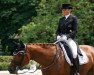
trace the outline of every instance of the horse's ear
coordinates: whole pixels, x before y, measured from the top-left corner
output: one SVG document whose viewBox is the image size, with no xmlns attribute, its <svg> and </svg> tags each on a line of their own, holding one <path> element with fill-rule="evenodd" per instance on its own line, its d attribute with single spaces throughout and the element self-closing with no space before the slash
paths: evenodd
<svg viewBox="0 0 94 75">
<path fill-rule="evenodd" d="M 7 41 L 11 44 L 15 44 L 15 43 L 14 39 L 10 39 Z"/>
<path fill-rule="evenodd" d="M 18 43 L 17 39 L 9 39 L 9 41 L 8 39 L 9 43 L 15 46 L 19 46 L 19 41 Z"/>
<path fill-rule="evenodd" d="M 17 46 L 20 45 L 17 43 L 20 43 L 16 40 L 14 38 L 12 42 Z"/>
<path fill-rule="evenodd" d="M 24 43 L 20 40 L 20 42 L 21 48 L 25 48 L 25 47 Z"/>
</svg>

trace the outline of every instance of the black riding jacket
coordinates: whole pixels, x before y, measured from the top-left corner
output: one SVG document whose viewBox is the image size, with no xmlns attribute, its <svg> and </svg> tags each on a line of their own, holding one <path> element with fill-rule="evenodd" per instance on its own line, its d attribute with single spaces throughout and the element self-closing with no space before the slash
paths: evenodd
<svg viewBox="0 0 94 75">
<path fill-rule="evenodd" d="M 77 24 L 78 26 L 77 21 L 77 17 L 72 15 L 70 15 L 65 21 L 65 17 L 60 18 L 58 27 L 56 33 L 56 34 L 61 36 L 63 34 L 70 36 L 70 38 L 74 39 L 76 37 L 77 29 Z"/>
</svg>

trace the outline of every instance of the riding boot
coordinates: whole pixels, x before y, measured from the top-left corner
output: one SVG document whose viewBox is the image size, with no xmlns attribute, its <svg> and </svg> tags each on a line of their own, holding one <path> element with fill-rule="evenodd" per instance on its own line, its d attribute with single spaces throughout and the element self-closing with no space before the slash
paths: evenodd
<svg viewBox="0 0 94 75">
<path fill-rule="evenodd" d="M 80 56 L 84 56 L 82 54 L 79 46 L 77 46 L 77 51 Z"/>
<path fill-rule="evenodd" d="M 78 56 L 75 58 L 73 58 L 73 66 L 75 69 L 75 75 L 80 75 L 80 69 Z"/>
<path fill-rule="evenodd" d="M 83 56 L 81 52 L 80 48 L 77 42 L 75 40 L 75 42 L 77 46 L 77 53 L 81 56 Z"/>
</svg>

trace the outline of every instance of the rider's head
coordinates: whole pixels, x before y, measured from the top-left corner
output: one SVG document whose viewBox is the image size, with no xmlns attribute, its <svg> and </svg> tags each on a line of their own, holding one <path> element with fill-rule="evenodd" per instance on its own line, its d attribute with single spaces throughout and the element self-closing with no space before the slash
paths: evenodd
<svg viewBox="0 0 94 75">
<path fill-rule="evenodd" d="M 62 8 L 61 8 L 64 15 L 67 15 L 71 13 L 71 11 L 73 8 L 71 4 L 62 4 Z"/>
</svg>

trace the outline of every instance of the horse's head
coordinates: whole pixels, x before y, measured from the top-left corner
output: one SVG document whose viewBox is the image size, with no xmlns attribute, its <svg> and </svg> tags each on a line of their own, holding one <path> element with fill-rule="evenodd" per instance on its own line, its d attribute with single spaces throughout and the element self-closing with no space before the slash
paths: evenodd
<svg viewBox="0 0 94 75">
<path fill-rule="evenodd" d="M 13 39 L 13 40 L 10 41 L 11 42 L 14 48 L 13 48 L 14 50 L 13 50 L 13 58 L 8 69 L 10 73 L 14 74 L 17 73 L 17 71 L 20 68 L 23 67 L 24 65 L 28 64 L 29 61 L 27 61 L 28 60 L 28 55 L 26 54 L 25 45 L 22 43 L 22 41 L 18 41 Z M 26 61 L 27 61 L 27 62 Z"/>
</svg>

